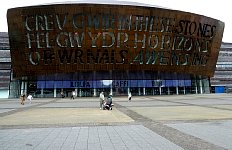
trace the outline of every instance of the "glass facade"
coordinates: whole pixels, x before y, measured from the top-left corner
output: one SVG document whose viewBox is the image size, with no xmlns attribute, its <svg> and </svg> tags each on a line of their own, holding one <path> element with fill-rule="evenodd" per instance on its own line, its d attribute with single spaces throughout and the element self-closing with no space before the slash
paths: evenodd
<svg viewBox="0 0 232 150">
<path fill-rule="evenodd" d="M 114 96 L 126 96 L 130 90 L 133 96 L 154 95 L 190 94 L 195 94 L 205 92 L 209 89 L 209 85 L 202 84 L 204 80 L 198 79 L 193 80 L 39 80 L 35 81 L 25 80 L 21 82 L 21 91 L 32 94 L 35 97 L 61 97 L 61 91 L 63 91 L 66 97 L 70 97 L 72 91 L 75 91 L 78 97 L 86 97 L 99 96 L 100 92 L 103 91 L 107 94 L 111 94 Z"/>
</svg>

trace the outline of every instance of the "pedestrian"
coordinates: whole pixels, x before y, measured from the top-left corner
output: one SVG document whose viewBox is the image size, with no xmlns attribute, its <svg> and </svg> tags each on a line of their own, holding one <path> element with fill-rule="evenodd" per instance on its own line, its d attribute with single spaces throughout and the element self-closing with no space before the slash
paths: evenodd
<svg viewBox="0 0 232 150">
<path fill-rule="evenodd" d="M 100 105 L 100 109 L 103 109 L 104 99 L 105 99 L 104 96 L 104 92 L 101 92 L 99 97 Z"/>
<path fill-rule="evenodd" d="M 64 98 L 65 96 L 64 97 L 64 93 L 65 92 L 61 91 L 61 97 Z"/>
<path fill-rule="evenodd" d="M 26 94 L 24 93 L 23 92 L 21 96 L 20 97 L 22 106 L 23 104 L 24 106 L 25 97 L 26 99 Z"/>
<path fill-rule="evenodd" d="M 72 91 L 71 95 L 71 99 L 73 99 L 74 101 L 75 97 L 75 91 Z"/>
<path fill-rule="evenodd" d="M 30 93 L 27 97 L 27 101 L 28 99 L 30 104 L 31 104 L 31 102 L 33 98 L 33 97 Z"/>
<path fill-rule="evenodd" d="M 104 104 L 104 108 L 108 110 L 112 110 L 112 105 L 113 107 L 112 100 L 112 95 L 109 95 L 107 98 L 106 102 Z"/>
<path fill-rule="evenodd" d="M 128 101 L 131 102 L 132 96 L 131 92 L 129 92 L 128 95 Z"/>
</svg>

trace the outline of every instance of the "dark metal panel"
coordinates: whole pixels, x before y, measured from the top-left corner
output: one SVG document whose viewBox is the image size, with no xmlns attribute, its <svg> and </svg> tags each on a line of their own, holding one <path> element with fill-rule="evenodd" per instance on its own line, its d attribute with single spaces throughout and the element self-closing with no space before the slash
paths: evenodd
<svg viewBox="0 0 232 150">
<path fill-rule="evenodd" d="M 141 71 L 183 73 L 207 76 L 213 76 L 221 43 L 224 27 L 224 23 L 218 20 L 200 15 L 184 12 L 153 7 L 142 7 L 125 5 L 91 4 L 59 4 L 55 5 L 44 5 L 9 9 L 7 14 L 9 33 L 12 61 L 12 65 L 15 77 L 32 76 L 60 73 L 74 73 L 79 72 L 84 73 L 76 78 L 94 78 L 91 74 L 85 74 L 85 72 L 102 71 L 102 78 L 111 78 L 116 76 L 108 73 L 109 72 L 123 73 L 119 77 L 129 77 L 124 71 L 137 72 Z M 151 78 L 150 74 L 139 74 L 140 78 Z"/>
</svg>

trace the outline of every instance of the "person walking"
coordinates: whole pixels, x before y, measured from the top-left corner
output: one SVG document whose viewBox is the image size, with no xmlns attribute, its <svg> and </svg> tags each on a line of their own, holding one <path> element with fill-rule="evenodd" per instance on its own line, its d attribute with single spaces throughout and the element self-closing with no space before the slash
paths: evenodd
<svg viewBox="0 0 232 150">
<path fill-rule="evenodd" d="M 62 98 L 66 97 L 64 96 L 64 92 L 62 90 L 61 93 L 60 93 Z"/>
<path fill-rule="evenodd" d="M 109 95 L 107 98 L 106 102 L 105 103 L 104 108 L 108 110 L 112 110 L 112 95 Z"/>
<path fill-rule="evenodd" d="M 128 95 L 128 101 L 131 102 L 132 96 L 131 92 L 129 92 Z"/>
<path fill-rule="evenodd" d="M 24 105 L 25 97 L 26 99 L 26 94 L 24 92 L 20 97 L 21 100 L 21 104 Z"/>
<path fill-rule="evenodd" d="M 100 109 L 103 109 L 104 99 L 105 99 L 104 96 L 104 92 L 101 92 L 99 97 L 100 105 Z"/>
<path fill-rule="evenodd" d="M 71 99 L 73 99 L 74 101 L 75 97 L 75 91 L 72 91 L 71 95 Z"/>
<path fill-rule="evenodd" d="M 31 104 L 31 102 L 33 98 L 33 97 L 30 93 L 27 97 L 27 101 L 28 99 L 30 104 Z"/>
</svg>

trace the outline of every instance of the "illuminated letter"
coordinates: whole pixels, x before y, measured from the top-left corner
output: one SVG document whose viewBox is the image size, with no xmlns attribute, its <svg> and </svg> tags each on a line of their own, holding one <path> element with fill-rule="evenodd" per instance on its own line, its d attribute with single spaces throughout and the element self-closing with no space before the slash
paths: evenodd
<svg viewBox="0 0 232 150">
<path fill-rule="evenodd" d="M 130 17 L 124 16 L 119 16 L 118 21 L 119 19 L 118 26 L 118 30 L 129 30 L 130 31 L 131 30 L 132 22 L 132 15 L 128 16 Z"/>
<path fill-rule="evenodd" d="M 78 14 L 73 15 L 73 19 L 72 20 L 74 28 L 79 29 L 85 28 L 84 27 L 84 15 L 82 13 L 78 13 Z"/>
<path fill-rule="evenodd" d="M 156 35 L 150 35 L 148 40 L 148 44 L 150 48 L 154 49 L 157 48 L 159 41 L 158 36 Z"/>
<path fill-rule="evenodd" d="M 64 27 L 67 21 L 67 14 L 65 14 L 64 18 L 62 23 L 61 24 L 60 17 L 61 19 L 60 15 L 58 15 L 60 16 L 56 15 L 56 20 L 59 30 L 63 30 Z"/>
<path fill-rule="evenodd" d="M 161 49 L 170 50 L 170 36 L 166 35 L 162 35 L 162 38 Z M 166 41 L 165 42 L 165 40 L 166 40 Z M 168 46 L 165 46 L 166 45 Z"/>
<path fill-rule="evenodd" d="M 96 37 L 93 37 L 91 32 L 88 32 L 88 33 L 92 40 L 92 47 L 96 47 L 96 41 L 99 37 L 101 34 L 102 33 L 98 33 Z"/>
<path fill-rule="evenodd" d="M 135 39 L 134 44 L 135 44 L 134 48 L 137 48 L 137 44 L 138 42 L 142 43 L 142 47 L 140 48 L 145 48 L 146 36 L 146 34 L 143 34 L 143 40 L 138 40 L 138 35 L 139 34 L 135 33 Z"/>
<path fill-rule="evenodd" d="M 100 15 L 97 15 L 93 16 L 89 15 L 88 18 L 88 27 L 90 28 L 97 29 L 95 30 L 99 29 L 100 19 Z"/>
<path fill-rule="evenodd" d="M 76 42 L 78 47 L 82 47 L 82 43 L 84 38 L 84 34 L 85 35 L 83 31 L 80 38 L 80 34 L 77 32 L 76 31 L 74 35 L 74 39 Z"/>
<path fill-rule="evenodd" d="M 28 31 L 33 31 L 35 29 L 29 26 L 33 24 L 30 23 L 33 22 L 34 17 L 26 17 L 25 22 L 25 26 Z M 32 20 L 31 22 L 29 21 Z"/>
<path fill-rule="evenodd" d="M 67 47 L 68 43 L 68 39 L 66 38 L 70 35 L 66 32 L 62 32 L 59 34 L 58 35 L 56 39 L 57 45 L 61 47 Z M 64 41 L 64 43 L 61 42 Z"/>
<path fill-rule="evenodd" d="M 115 37 L 113 33 L 111 32 L 103 32 L 103 43 L 102 47 L 112 47 L 114 45 L 115 41 Z M 111 39 L 111 44 L 110 45 L 106 45 L 106 41 L 110 41 L 109 39 L 110 37 Z M 108 35 L 109 38 L 107 38 L 106 36 Z"/>
<path fill-rule="evenodd" d="M 117 40 L 117 47 L 119 48 L 121 44 L 121 41 L 123 43 L 125 47 L 129 47 L 126 45 L 126 43 L 128 40 L 128 34 L 126 33 L 118 33 Z M 121 40 L 121 36 L 123 36 L 124 34 L 124 40 Z"/>
<path fill-rule="evenodd" d="M 36 15 L 36 31 L 38 31 L 40 27 L 41 30 L 45 30 L 45 28 L 43 26 L 44 20 L 42 16 Z"/>
<path fill-rule="evenodd" d="M 54 30 L 54 24 L 53 19 L 53 15 L 47 15 L 49 16 L 44 15 L 45 24 L 45 28 L 47 31 L 50 30 Z"/>
<path fill-rule="evenodd" d="M 38 65 L 40 60 L 40 56 L 39 52 L 31 52 L 29 55 L 29 60 L 32 65 Z"/>
</svg>

